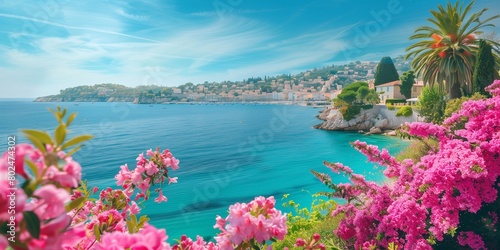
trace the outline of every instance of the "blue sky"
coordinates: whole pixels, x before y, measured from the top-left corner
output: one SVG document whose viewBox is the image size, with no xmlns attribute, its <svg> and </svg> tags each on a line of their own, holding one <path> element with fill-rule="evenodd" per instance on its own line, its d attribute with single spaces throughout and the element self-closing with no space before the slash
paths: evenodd
<svg viewBox="0 0 500 250">
<path fill-rule="evenodd" d="M 404 54 L 404 49 L 411 43 L 408 39 L 416 27 L 427 24 L 426 18 L 430 17 L 429 10 L 446 1 L 386 0 L 377 1 L 369 0 L 297 0 L 293 1 L 275 0 L 149 0 L 134 1 L 92 0 L 81 1 L 59 0 L 17 1 L 0 1 L 0 73 L 3 77 L 0 98 L 34 97 L 58 93 L 66 87 L 104 83 L 116 83 L 131 86 L 153 84 L 167 86 L 176 86 L 187 82 L 200 83 L 206 81 L 241 80 L 248 77 L 292 73 L 335 63 L 354 61 L 377 61 L 384 56 L 395 56 Z M 496 7 L 496 1 L 478 0 L 474 9 L 489 8 L 485 17 L 500 13 L 500 7 Z M 499 34 L 500 20 L 495 20 L 496 28 L 487 31 L 496 30 Z"/>
</svg>

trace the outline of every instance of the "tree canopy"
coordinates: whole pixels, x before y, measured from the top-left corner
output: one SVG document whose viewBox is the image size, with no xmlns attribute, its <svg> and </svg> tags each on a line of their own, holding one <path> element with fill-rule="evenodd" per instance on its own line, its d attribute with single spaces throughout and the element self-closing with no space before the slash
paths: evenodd
<svg viewBox="0 0 500 250">
<path fill-rule="evenodd" d="M 411 91 L 413 86 L 415 82 L 415 77 L 414 72 L 410 70 L 404 73 L 403 74 L 400 79 L 401 81 L 400 93 L 406 97 L 408 99 L 412 98 L 411 97 Z"/>
<path fill-rule="evenodd" d="M 474 93 L 487 94 L 484 88 L 498 78 L 498 73 L 495 67 L 495 58 L 492 52 L 492 46 L 485 40 L 481 39 L 479 42 L 479 47 L 476 61 L 474 71 L 472 84 Z"/>
<path fill-rule="evenodd" d="M 407 53 L 406 58 L 413 57 L 412 66 L 418 76 L 427 84 L 438 84 L 441 89 L 446 89 L 452 99 L 460 97 L 462 87 L 469 94 L 472 90 L 472 76 L 478 50 L 478 42 L 475 35 L 484 27 L 493 26 L 490 22 L 500 16 L 496 15 L 488 18 L 481 17 L 488 10 L 483 8 L 480 12 L 471 13 L 472 8 L 475 1 L 471 2 L 465 6 L 458 1 L 453 6 L 449 1 L 445 8 L 438 4 L 438 10 L 431 10 L 432 18 L 426 19 L 433 25 L 416 28 L 414 35 L 410 37 L 410 40 L 418 40 L 417 42 L 406 49 Z M 498 43 L 489 41 L 496 46 L 498 51 Z"/>
<path fill-rule="evenodd" d="M 394 65 L 393 60 L 389 57 L 383 57 L 379 63 L 376 70 L 375 76 L 375 80 L 374 84 L 375 86 L 383 84 L 389 82 L 399 80 L 399 75 Z"/>
</svg>

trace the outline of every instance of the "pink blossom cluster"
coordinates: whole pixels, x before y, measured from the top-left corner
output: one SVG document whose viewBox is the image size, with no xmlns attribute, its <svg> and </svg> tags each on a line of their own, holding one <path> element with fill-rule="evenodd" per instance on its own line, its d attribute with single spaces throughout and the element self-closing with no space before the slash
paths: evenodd
<svg viewBox="0 0 500 250">
<path fill-rule="evenodd" d="M 273 196 L 266 198 L 261 196 L 256 198 L 248 204 L 242 203 L 238 203 L 234 204 L 229 207 L 229 215 L 224 219 L 218 215 L 214 228 L 218 228 L 221 232 L 216 238 L 217 244 L 221 250 L 230 250 L 234 249 L 239 245 L 245 244 L 262 243 L 271 239 L 275 239 L 282 240 L 287 233 L 286 216 L 275 208 L 275 200 Z"/>
<path fill-rule="evenodd" d="M 95 244 L 95 250 L 120 250 L 137 249 L 160 250 L 170 250 L 171 248 L 169 244 L 165 242 L 168 238 L 165 229 L 157 229 L 149 224 L 145 224 L 143 228 L 137 233 L 131 234 L 127 232 L 115 231 L 108 233 L 106 233 L 102 236 L 101 241 Z"/>
<path fill-rule="evenodd" d="M 402 249 L 432 249 L 431 241 L 443 241 L 445 235 L 450 235 L 458 230 L 458 243 L 476 249 L 486 249 L 486 244 L 481 236 L 471 231 L 460 232 L 461 214 L 467 213 L 473 215 L 489 207 L 484 205 L 499 202 L 498 191 L 500 168 L 500 81 L 498 80 L 487 88 L 493 96 L 489 99 L 465 102 L 461 109 L 441 125 L 422 123 L 407 124 L 406 133 L 416 138 L 436 138 L 439 143 L 437 152 L 430 152 L 415 163 L 411 160 L 397 161 L 385 150 L 356 141 L 353 146 L 367 156 L 369 160 L 386 167 L 384 174 L 392 180 L 390 184 L 376 185 L 353 173 L 351 169 L 340 164 L 324 164 L 334 172 L 347 174 L 353 184 L 334 185 L 334 196 L 341 197 L 353 202 L 338 206 L 333 215 L 344 214 L 336 232 L 340 237 L 352 243 L 355 249 L 387 248 L 390 244 Z M 495 211 L 485 211 L 492 217 L 488 225 L 483 225 L 485 229 L 492 233 L 496 232 L 497 215 Z M 354 195 L 359 199 L 354 199 L 348 195 Z M 476 215 L 478 222 L 483 218 Z"/>
<path fill-rule="evenodd" d="M 9 232 L 0 232 L 0 249 L 6 249 L 9 245 L 15 249 L 104 249 L 133 249 L 170 249 L 166 242 L 166 235 L 164 230 L 159 230 L 145 223 L 144 227 L 138 229 L 137 233 L 129 233 L 126 222 L 127 216 L 139 213 L 140 210 L 135 202 L 130 199 L 123 190 L 113 190 L 109 188 L 102 191 L 96 201 L 86 197 L 97 192 L 97 188 L 93 188 L 87 195 L 80 190 L 79 183 L 81 179 L 81 166 L 64 152 L 50 145 L 45 145 L 46 149 L 42 152 L 28 144 L 19 144 L 13 149 L 3 154 L 0 160 L 0 224 L 11 224 Z M 67 205 L 83 198 L 88 198 L 82 205 L 67 212 Z M 109 248 L 108 242 L 117 241 L 122 244 L 114 244 L 115 248 Z M 102 237 L 99 241 L 95 234 L 96 229 Z M 25 185 L 18 186 L 22 178 Z M 15 168 L 15 176 L 11 173 Z M 176 167 L 178 162 L 174 161 Z M 164 151 L 164 155 L 169 154 Z"/>
<path fill-rule="evenodd" d="M 158 194 L 154 201 L 160 203 L 168 200 L 165 195 L 164 197 L 161 186 L 167 179 L 168 183 L 177 183 L 177 177 L 170 177 L 168 169 L 177 170 L 179 162 L 171 153 L 168 149 L 161 152 L 158 147 L 155 151 L 149 149 L 146 154 L 149 159 L 143 156 L 145 154 L 140 154 L 137 158 L 137 163 L 135 168 L 131 172 L 126 164 L 121 166 L 121 169 L 115 177 L 117 186 L 122 186 L 129 198 L 133 195 L 136 188 L 140 191 L 135 196 L 136 201 L 141 198 L 148 201 L 150 187 L 156 184 L 160 184 L 160 187 L 155 190 Z"/>
<path fill-rule="evenodd" d="M 9 231 L 6 235 L 0 234 L 0 249 L 5 249 L 10 243 L 23 242 L 30 249 L 58 249 L 64 246 L 72 246 L 84 233 L 82 226 L 68 227 L 72 218 L 66 213 L 65 204 L 69 202 L 71 188 L 77 187 L 81 177 L 81 166 L 63 152 L 54 151 L 51 146 L 47 145 L 45 154 L 28 144 L 19 144 L 11 151 L 4 153 L 0 159 L 0 224 L 10 224 Z M 23 223 L 29 213 L 30 221 L 34 215 L 39 221 L 39 235 L 33 235 Z M 18 178 L 22 178 L 27 185 L 28 194 L 24 189 L 18 187 Z M 25 160 L 29 161 L 32 166 L 31 171 L 27 171 L 24 165 Z M 15 180 L 11 180 L 12 176 L 9 172 L 14 168 L 17 175 Z M 15 199 L 15 204 L 11 202 Z"/>
<path fill-rule="evenodd" d="M 466 231 L 468 232 L 460 232 L 459 236 L 457 237 L 458 241 L 461 246 L 469 246 L 471 249 L 475 250 L 479 250 L 486 249 L 483 241 L 481 236 L 478 235 L 471 231 Z"/>
<path fill-rule="evenodd" d="M 203 237 L 199 236 L 197 236 L 195 241 L 194 241 L 190 238 L 184 235 L 180 238 L 179 244 L 174 245 L 171 250 L 218 250 L 220 249 L 216 244 L 212 242 L 208 242 L 208 243 L 204 241 Z"/>
</svg>

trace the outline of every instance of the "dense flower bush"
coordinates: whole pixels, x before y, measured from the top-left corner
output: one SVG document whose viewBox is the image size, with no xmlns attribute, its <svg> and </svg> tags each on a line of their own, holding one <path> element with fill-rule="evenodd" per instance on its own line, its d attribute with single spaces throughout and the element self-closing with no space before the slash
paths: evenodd
<svg viewBox="0 0 500 250">
<path fill-rule="evenodd" d="M 396 161 L 386 150 L 357 141 L 353 143 L 355 148 L 367 156 L 368 160 L 385 167 L 384 175 L 393 181 L 389 184 L 380 185 L 365 180 L 363 176 L 355 174 L 351 169 L 339 163 L 325 163 L 333 172 L 346 174 L 350 178 L 351 184 L 333 184 L 329 175 L 313 172 L 314 174 L 334 191 L 326 195 L 347 199 L 348 203 L 341 205 L 333 212 L 333 216 L 342 215 L 346 217 L 340 223 L 336 233 L 356 249 L 376 249 L 394 246 L 398 249 L 425 249 L 467 246 L 473 249 L 495 249 L 499 246 L 498 215 L 500 211 L 500 204 L 498 195 L 500 179 L 500 82 L 498 79 L 486 89 L 493 95 L 491 99 L 466 101 L 461 108 L 441 125 L 426 123 L 418 123 L 407 124 L 404 130 L 408 136 L 416 139 L 435 138 L 439 141 L 438 149 L 422 157 L 420 162 L 415 163 L 411 160 Z"/>
</svg>

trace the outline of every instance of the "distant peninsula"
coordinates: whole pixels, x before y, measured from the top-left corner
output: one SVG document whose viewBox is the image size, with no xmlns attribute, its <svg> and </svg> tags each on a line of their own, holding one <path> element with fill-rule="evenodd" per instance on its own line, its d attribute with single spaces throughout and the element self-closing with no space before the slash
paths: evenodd
<svg viewBox="0 0 500 250">
<path fill-rule="evenodd" d="M 261 102 L 274 101 L 328 101 L 335 97 L 344 86 L 356 81 L 368 81 L 374 79 L 374 75 L 378 62 L 363 62 L 357 61 L 342 65 L 330 65 L 319 69 L 315 68 L 295 75 L 285 74 L 276 76 L 252 77 L 239 81 L 207 82 L 196 84 L 189 82 L 176 87 L 172 87 L 153 85 L 142 85 L 135 87 L 128 87 L 123 85 L 111 83 L 105 83 L 72 87 L 61 90 L 59 94 L 40 97 L 36 98 L 35 102 L 130 102 L 140 104 L 154 104 L 176 102 L 246 102 L 257 101 Z M 400 56 L 394 59 L 394 64 L 400 73 L 410 69 L 410 61 Z"/>
</svg>

